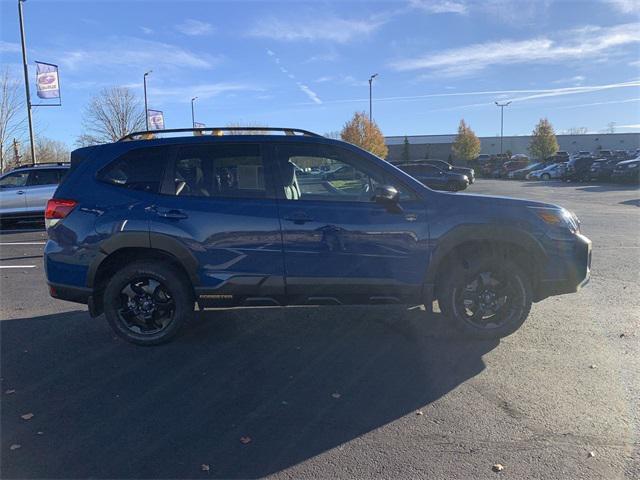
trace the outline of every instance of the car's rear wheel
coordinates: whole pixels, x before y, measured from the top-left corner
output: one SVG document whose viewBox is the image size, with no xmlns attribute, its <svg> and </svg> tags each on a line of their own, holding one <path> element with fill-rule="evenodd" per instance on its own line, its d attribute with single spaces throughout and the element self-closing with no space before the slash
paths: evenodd
<svg viewBox="0 0 640 480">
<path fill-rule="evenodd" d="M 105 314 L 110 325 L 119 336 L 130 342 L 140 345 L 154 345 L 166 342 L 173 338 L 184 324 L 192 318 L 194 310 L 194 299 L 188 280 L 178 271 L 169 265 L 150 261 L 139 261 L 126 266 L 115 274 L 107 285 L 103 298 Z"/>
<path fill-rule="evenodd" d="M 550 174 L 546 173 L 544 174 L 542 174 L 541 177 L 542 180 L 549 180 L 551 179 Z"/>
<path fill-rule="evenodd" d="M 504 337 L 514 332 L 523 324 L 529 313 L 532 303 L 532 290 L 528 275 L 513 261 L 492 256 L 489 256 L 475 260 L 457 259 L 451 263 L 439 289 L 438 301 L 441 311 L 466 335 L 477 338 L 487 339 Z"/>
</svg>

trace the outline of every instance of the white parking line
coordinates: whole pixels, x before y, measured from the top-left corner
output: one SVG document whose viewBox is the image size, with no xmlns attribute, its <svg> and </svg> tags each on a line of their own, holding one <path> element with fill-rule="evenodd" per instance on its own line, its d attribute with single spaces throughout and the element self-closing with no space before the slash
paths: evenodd
<svg viewBox="0 0 640 480">
<path fill-rule="evenodd" d="M 0 246 L 5 245 L 44 245 L 47 243 L 45 242 L 0 242 Z"/>
<path fill-rule="evenodd" d="M 6 266 L 0 265 L 0 269 L 9 269 L 28 268 L 34 268 L 37 266 L 35 265 L 12 265 Z"/>
</svg>

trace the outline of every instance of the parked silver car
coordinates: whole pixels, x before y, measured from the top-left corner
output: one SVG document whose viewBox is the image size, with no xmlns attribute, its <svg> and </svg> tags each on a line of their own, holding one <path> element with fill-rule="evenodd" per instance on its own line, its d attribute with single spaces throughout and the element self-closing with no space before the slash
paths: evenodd
<svg viewBox="0 0 640 480">
<path fill-rule="evenodd" d="M 526 175 L 526 180 L 541 180 L 560 179 L 564 178 L 566 170 L 566 163 L 562 162 L 563 163 L 556 163 L 548 166 L 542 169 L 536 170 Z"/>
<path fill-rule="evenodd" d="M 23 219 L 43 218 L 47 202 L 53 195 L 58 185 L 69 169 L 69 164 L 64 163 L 40 164 L 20 167 L 0 176 L 0 219 L 4 225 Z"/>
</svg>

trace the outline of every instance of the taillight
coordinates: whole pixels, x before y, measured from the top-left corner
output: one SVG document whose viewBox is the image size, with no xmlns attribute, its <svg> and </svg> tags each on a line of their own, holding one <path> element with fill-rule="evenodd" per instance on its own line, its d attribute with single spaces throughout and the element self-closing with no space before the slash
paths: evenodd
<svg viewBox="0 0 640 480">
<path fill-rule="evenodd" d="M 50 199 L 47 203 L 45 214 L 45 219 L 46 227 L 49 228 L 55 225 L 59 220 L 63 219 L 74 209 L 77 204 L 77 202 L 73 200 L 59 199 Z"/>
</svg>

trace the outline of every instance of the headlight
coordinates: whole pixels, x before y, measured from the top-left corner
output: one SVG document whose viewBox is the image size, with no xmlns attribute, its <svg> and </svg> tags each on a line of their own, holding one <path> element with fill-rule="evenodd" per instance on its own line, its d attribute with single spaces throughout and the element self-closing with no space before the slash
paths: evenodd
<svg viewBox="0 0 640 480">
<path fill-rule="evenodd" d="M 636 163 L 632 163 L 634 164 L 630 164 L 626 167 L 629 168 L 638 168 L 638 165 L 640 164 Z"/>
<path fill-rule="evenodd" d="M 533 212 L 545 223 L 548 225 L 558 227 L 566 227 L 573 233 L 579 232 L 580 224 L 578 217 L 572 212 L 563 208 L 532 207 Z"/>
</svg>

